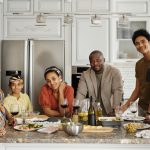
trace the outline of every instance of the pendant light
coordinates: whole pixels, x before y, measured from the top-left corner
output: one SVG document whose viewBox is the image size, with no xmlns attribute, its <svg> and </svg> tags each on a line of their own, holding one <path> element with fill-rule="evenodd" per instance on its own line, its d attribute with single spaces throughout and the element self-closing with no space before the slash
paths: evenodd
<svg viewBox="0 0 150 150">
<path fill-rule="evenodd" d="M 123 14 L 119 19 L 118 23 L 118 27 L 129 27 L 130 23 L 129 25 L 129 20 L 127 15 Z"/>
<path fill-rule="evenodd" d="M 73 17 L 68 14 L 65 16 L 64 17 L 64 23 L 67 24 L 72 24 L 73 20 Z"/>
<path fill-rule="evenodd" d="M 36 26 L 46 26 L 46 16 L 42 13 L 41 13 L 37 15 L 36 18 Z"/>
<path fill-rule="evenodd" d="M 101 26 L 102 25 L 102 21 L 100 17 L 95 14 L 95 15 L 91 17 L 91 23 L 95 25 L 100 25 Z"/>
</svg>

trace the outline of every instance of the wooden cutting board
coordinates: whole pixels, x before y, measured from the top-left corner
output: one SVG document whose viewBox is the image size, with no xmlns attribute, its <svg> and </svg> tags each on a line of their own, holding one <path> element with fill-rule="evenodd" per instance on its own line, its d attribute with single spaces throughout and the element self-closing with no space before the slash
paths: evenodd
<svg viewBox="0 0 150 150">
<path fill-rule="evenodd" d="M 40 119 L 47 120 L 49 117 L 45 115 L 31 115 L 26 118 L 28 119 L 39 118 Z"/>
<path fill-rule="evenodd" d="M 84 127 L 83 131 L 81 132 L 99 132 L 103 133 L 112 132 L 113 130 L 113 128 L 109 127 L 101 127 L 103 126 L 96 127 L 96 125 L 94 129 L 94 127 L 89 127 L 91 126 L 87 127 Z"/>
</svg>

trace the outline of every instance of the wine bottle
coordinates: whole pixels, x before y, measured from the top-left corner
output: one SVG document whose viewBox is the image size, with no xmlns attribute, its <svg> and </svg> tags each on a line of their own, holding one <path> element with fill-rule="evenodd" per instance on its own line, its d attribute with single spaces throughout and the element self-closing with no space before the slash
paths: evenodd
<svg viewBox="0 0 150 150">
<path fill-rule="evenodd" d="M 92 95 L 90 98 L 90 105 L 88 111 L 88 125 L 95 126 L 96 126 L 96 118 L 95 111 L 94 107 L 92 103 Z"/>
<path fill-rule="evenodd" d="M 96 103 L 96 119 L 97 121 L 99 117 L 102 117 L 102 109 L 99 101 L 97 102 Z"/>
</svg>

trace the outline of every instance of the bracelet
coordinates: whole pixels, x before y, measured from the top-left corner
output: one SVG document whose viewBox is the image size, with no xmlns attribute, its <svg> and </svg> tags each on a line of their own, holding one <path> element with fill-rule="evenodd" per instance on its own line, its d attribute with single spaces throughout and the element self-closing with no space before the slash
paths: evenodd
<svg viewBox="0 0 150 150">
<path fill-rule="evenodd" d="M 150 115 L 150 112 L 146 112 L 146 114 Z"/>
</svg>

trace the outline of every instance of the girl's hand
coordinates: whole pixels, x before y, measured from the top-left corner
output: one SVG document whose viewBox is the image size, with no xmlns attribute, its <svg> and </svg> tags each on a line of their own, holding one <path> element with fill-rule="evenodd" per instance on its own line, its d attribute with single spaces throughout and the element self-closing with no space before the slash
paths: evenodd
<svg viewBox="0 0 150 150">
<path fill-rule="evenodd" d="M 0 112 L 1 110 L 3 114 L 5 114 L 5 110 L 4 106 L 0 103 Z"/>
</svg>

